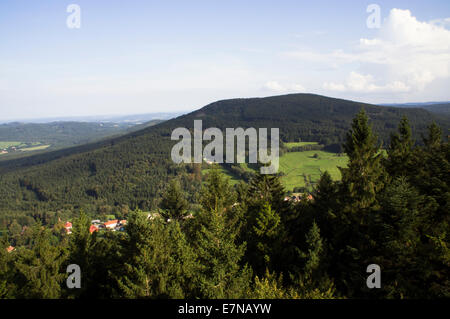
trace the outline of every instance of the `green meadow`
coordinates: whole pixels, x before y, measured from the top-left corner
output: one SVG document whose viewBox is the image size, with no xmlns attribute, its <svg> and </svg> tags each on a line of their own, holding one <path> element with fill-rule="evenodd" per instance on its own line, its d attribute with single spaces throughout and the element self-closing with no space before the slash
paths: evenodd
<svg viewBox="0 0 450 319">
<path fill-rule="evenodd" d="M 19 149 L 22 151 L 31 151 L 42 150 L 47 148 L 51 146 L 49 145 L 41 145 L 37 146 L 24 148 Z"/>
<path fill-rule="evenodd" d="M 289 149 L 296 147 L 299 147 L 309 145 L 316 145 L 319 143 L 315 142 L 285 142 L 284 145 Z"/>
<path fill-rule="evenodd" d="M 21 142 L 11 141 L 0 141 L 0 149 L 3 149 L 8 148 L 13 146 L 18 147 L 26 145 Z"/>
<path fill-rule="evenodd" d="M 343 167 L 347 166 L 348 156 L 317 150 L 312 151 L 294 152 L 285 153 L 280 159 L 279 171 L 284 174 L 281 178 L 281 180 L 286 189 L 292 191 L 294 187 L 306 187 L 317 182 L 323 172 L 328 171 L 334 180 L 339 180 L 341 177 L 338 166 Z M 317 157 L 313 156 L 317 153 Z"/>
<path fill-rule="evenodd" d="M 230 185 L 234 185 L 238 183 L 239 181 L 239 179 L 238 179 L 225 169 L 221 166 L 218 166 L 218 168 L 221 174 L 226 177 Z M 206 168 L 201 170 L 201 172 L 204 177 L 212 168 Z"/>
</svg>

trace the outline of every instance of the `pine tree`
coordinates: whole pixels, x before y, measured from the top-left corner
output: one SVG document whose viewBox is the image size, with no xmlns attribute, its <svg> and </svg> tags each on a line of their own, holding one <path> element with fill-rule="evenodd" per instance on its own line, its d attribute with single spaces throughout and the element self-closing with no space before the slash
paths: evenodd
<svg viewBox="0 0 450 319">
<path fill-rule="evenodd" d="M 376 145 L 377 137 L 373 134 L 368 122 L 368 118 L 363 108 L 353 120 L 352 126 L 347 136 L 344 149 L 349 158 L 348 168 L 339 168 L 342 175 L 342 184 L 348 196 L 354 211 L 367 208 L 375 204 L 377 192 L 383 188 L 384 184 L 384 176 L 382 167 L 380 162 L 382 157 L 379 146 Z"/>
<path fill-rule="evenodd" d="M 192 297 L 192 282 L 196 267 L 195 256 L 191 248 L 188 244 L 177 221 L 172 221 L 166 224 L 161 220 L 147 220 L 142 212 L 137 211 L 130 214 L 126 230 L 126 234 L 121 253 L 124 264 L 124 271 L 115 275 L 121 293 L 128 298 L 181 298 Z"/>
<path fill-rule="evenodd" d="M 281 221 L 280 217 L 271 207 L 269 203 L 264 203 L 264 204 L 260 211 L 256 217 L 255 224 L 253 225 L 251 243 L 249 246 L 249 252 L 252 256 L 251 260 L 253 260 L 252 265 L 254 270 L 258 273 L 267 268 L 272 268 L 274 249 L 281 248 L 276 245 L 280 238 Z"/>
<path fill-rule="evenodd" d="M 179 182 L 174 178 L 170 183 L 163 196 L 160 207 L 165 211 L 163 214 L 166 219 L 170 219 L 181 220 L 185 217 L 187 208 L 188 209 L 189 205 L 182 190 L 181 190 Z"/>
<path fill-rule="evenodd" d="M 17 276 L 16 281 L 19 288 L 16 297 L 23 298 L 53 299 L 61 297 L 61 289 L 63 281 L 66 277 L 65 270 L 63 266 L 67 256 L 65 250 L 51 244 L 49 231 L 44 229 L 38 225 L 33 228 L 33 239 L 34 243 L 32 248 L 28 249 L 23 246 L 19 253 L 14 267 L 17 269 Z"/>
<path fill-rule="evenodd" d="M 283 261 L 286 253 L 288 253 L 286 225 L 292 220 L 290 204 L 284 200 L 285 191 L 277 175 L 257 174 L 250 180 L 243 205 L 246 209 L 245 218 L 243 225 L 240 241 L 249 243 L 245 258 L 257 275 L 263 276 L 267 267 L 272 271 L 276 271 L 281 272 L 285 267 L 275 267 L 276 265 L 284 266 Z"/>
<path fill-rule="evenodd" d="M 406 117 L 403 117 L 399 125 L 398 129 L 398 133 L 391 135 L 391 139 L 389 147 L 387 151 L 388 157 L 386 161 L 386 166 L 387 170 L 391 176 L 407 176 L 411 170 L 412 166 L 413 147 L 414 143 L 411 137 L 412 135 L 410 126 Z"/>
<path fill-rule="evenodd" d="M 302 273 L 300 273 L 296 279 L 294 274 L 292 278 L 295 284 L 294 292 L 295 290 L 300 298 L 310 299 L 327 298 L 325 299 L 334 298 L 335 294 L 335 290 L 333 282 L 328 276 L 322 261 L 325 259 L 325 244 L 322 239 L 320 234 L 320 230 L 314 220 L 310 229 L 306 235 L 307 252 L 302 254 L 304 261 L 304 265 Z"/>
<path fill-rule="evenodd" d="M 202 190 L 202 197 L 200 200 L 203 205 L 203 211 L 198 215 L 200 224 L 199 225 L 194 246 L 200 265 L 198 280 L 199 291 L 198 296 L 204 298 L 242 298 L 246 293 L 248 289 L 251 276 L 251 272 L 247 266 L 241 266 L 241 260 L 246 250 L 246 244 L 244 243 L 238 245 L 236 240 L 239 230 L 233 220 L 229 218 L 229 214 L 232 207 L 229 206 L 229 197 L 236 197 L 230 194 L 230 189 L 226 180 L 222 177 L 218 171 L 212 171 L 207 178 L 206 184 Z"/>
<path fill-rule="evenodd" d="M 89 229 L 91 224 L 87 214 L 83 211 L 81 211 L 79 217 L 73 221 L 72 233 L 70 234 L 69 243 L 69 257 L 67 263 L 70 264 L 75 264 L 79 266 L 81 271 L 82 283 L 81 289 L 72 289 L 67 291 L 70 295 L 74 295 L 81 297 L 87 293 L 86 290 L 91 286 L 91 282 L 97 280 L 93 276 L 95 269 L 92 268 L 91 259 L 95 252 L 93 249 L 96 241 L 96 233 L 91 235 Z"/>
<path fill-rule="evenodd" d="M 406 177 L 400 176 L 393 180 L 380 195 L 380 201 L 382 208 L 379 214 L 372 220 L 371 227 L 372 236 L 378 244 L 375 249 L 374 256 L 378 253 L 379 257 L 375 257 L 373 262 L 383 266 L 383 288 L 380 292 L 380 297 L 399 298 L 416 298 L 421 296 L 423 273 L 420 264 L 418 249 L 420 242 L 419 230 L 420 224 L 424 221 L 421 212 L 423 208 L 423 198 L 407 181 Z M 374 295 L 374 291 L 368 291 L 368 295 Z"/>
<path fill-rule="evenodd" d="M 370 236 L 369 230 L 370 220 L 377 214 L 380 207 L 376 196 L 384 188 L 387 178 L 386 174 L 381 163 L 382 156 L 379 147 L 376 143 L 377 139 L 368 123 L 368 118 L 364 110 L 361 110 L 354 119 L 350 131 L 348 132 L 344 149 L 349 158 L 348 168 L 340 168 L 342 176 L 338 198 L 338 207 L 335 212 L 336 218 L 334 224 L 334 235 L 330 242 L 335 248 L 331 251 L 330 262 L 335 265 L 332 274 L 336 279 L 337 284 L 341 285 L 339 289 L 346 295 L 359 296 L 363 287 L 364 273 L 361 272 L 361 264 L 371 264 L 371 252 L 377 244 Z"/>
<path fill-rule="evenodd" d="M 232 205 L 236 202 L 236 195 L 230 186 L 224 179 L 217 167 L 213 167 L 208 174 L 205 183 L 200 192 L 200 196 L 199 201 L 205 210 L 209 212 L 221 212 L 226 210 L 230 210 Z"/>
<path fill-rule="evenodd" d="M 424 137 L 423 136 L 423 141 L 427 149 L 430 149 L 437 148 L 440 146 L 442 138 L 442 131 L 440 127 L 434 122 L 428 127 L 428 135 Z"/>
</svg>

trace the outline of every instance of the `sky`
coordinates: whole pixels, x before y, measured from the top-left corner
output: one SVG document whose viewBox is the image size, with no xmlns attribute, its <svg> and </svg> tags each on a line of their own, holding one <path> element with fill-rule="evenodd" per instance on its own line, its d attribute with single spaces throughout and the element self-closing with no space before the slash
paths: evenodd
<svg viewBox="0 0 450 319">
<path fill-rule="evenodd" d="M 450 101 L 450 0 L 364 1 L 211 0 L 205 1 L 65 0 L 1 0 L 0 5 L 0 120 L 50 117 L 190 111 L 222 99 L 269 96 L 291 93 L 311 93 L 371 103 L 396 103 L 438 101 Z M 69 8 L 73 4 L 79 7 L 79 20 Z"/>
</svg>

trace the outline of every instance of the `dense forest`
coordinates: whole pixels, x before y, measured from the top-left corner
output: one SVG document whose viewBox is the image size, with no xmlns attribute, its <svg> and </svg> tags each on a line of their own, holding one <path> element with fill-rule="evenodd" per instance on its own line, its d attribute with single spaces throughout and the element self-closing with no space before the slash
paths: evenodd
<svg viewBox="0 0 450 319">
<path fill-rule="evenodd" d="M 286 201 L 284 191 L 277 175 L 256 175 L 234 187 L 230 186 L 217 169 L 212 169 L 204 182 L 197 181 L 199 192 L 193 196 L 185 186 L 190 175 L 195 182 L 195 167 L 191 175 L 187 168 L 158 165 L 157 159 L 164 160 L 164 144 L 152 145 L 152 156 L 139 158 L 153 169 L 150 182 L 145 180 L 149 170 L 140 172 L 148 193 L 141 193 L 131 184 L 138 182 L 125 173 L 138 159 L 133 157 L 125 158 L 130 164 L 109 167 L 117 171 L 108 182 L 97 185 L 90 196 L 104 198 L 108 188 L 123 187 L 124 196 L 119 201 L 148 196 L 150 201 L 156 178 L 171 181 L 162 185 L 161 199 L 154 202 L 162 217 L 150 218 L 137 207 L 121 210 L 128 223 L 123 232 L 89 232 L 90 218 L 95 215 L 93 211 L 83 210 L 73 222 L 72 235 L 65 234 L 62 215 L 45 215 L 49 212 L 36 206 L 37 221 L 24 230 L 16 219 L 9 225 L 7 236 L 2 236 L 0 251 L 0 298 L 368 298 L 427 298 L 450 297 L 449 207 L 450 199 L 450 144 L 443 141 L 441 127 L 430 122 L 420 144 L 414 142 L 410 121 L 405 117 L 399 121 L 397 131 L 390 136 L 386 157 L 380 150 L 380 142 L 369 123 L 374 115 L 366 109 L 359 112 L 352 120 L 343 140 L 343 150 L 349 157 L 348 166 L 341 168 L 342 181 L 333 181 L 325 171 L 309 199 L 305 198 L 299 202 Z M 88 153 L 78 157 L 70 157 L 54 165 L 53 171 L 60 179 L 72 182 L 51 185 L 75 201 L 83 195 L 70 188 L 80 167 L 85 165 L 85 183 L 90 175 L 102 174 L 102 158 L 113 158 L 127 154 L 114 147 Z M 20 188 L 27 189 L 36 197 L 27 199 L 34 204 L 37 197 L 45 203 L 58 202 L 57 193 L 43 187 L 34 171 L 22 177 Z M 68 264 L 78 264 L 83 272 L 81 289 L 67 289 L 65 282 Z M 366 285 L 366 267 L 371 264 L 381 265 L 382 285 L 380 289 L 369 289 Z M 44 166 L 39 168 L 44 178 L 50 172 Z M 22 205 L 26 198 L 17 198 L 17 205 Z"/>
<path fill-rule="evenodd" d="M 426 134 L 428 124 L 434 121 L 444 129 L 443 136 L 448 133 L 445 128 L 450 127 L 450 118 L 442 115 L 437 116 L 424 110 L 378 106 L 308 94 L 291 94 L 273 97 L 225 100 L 213 103 L 195 112 L 122 136 L 84 145 L 8 161 L 0 161 L 0 230 L 5 229 L 10 221 L 15 218 L 22 225 L 29 225 L 32 221 L 77 215 L 82 207 L 86 211 L 105 215 L 129 209 L 148 211 L 156 208 L 170 179 L 174 176 L 179 176 L 182 189 L 187 192 L 188 199 L 192 202 L 202 183 L 199 165 L 176 165 L 170 159 L 170 151 L 175 142 L 170 140 L 171 131 L 177 127 L 193 128 L 194 119 L 203 119 L 203 127 L 245 127 L 265 128 L 279 127 L 281 141 L 316 141 L 323 145 L 325 150 L 344 153 L 342 146 L 355 114 L 364 107 L 379 141 L 385 148 L 390 140 L 389 135 L 396 127 L 403 116 L 407 116 L 412 129 L 413 139 L 421 144 L 421 135 Z M 248 181 L 249 176 L 247 172 L 235 172 Z"/>
</svg>

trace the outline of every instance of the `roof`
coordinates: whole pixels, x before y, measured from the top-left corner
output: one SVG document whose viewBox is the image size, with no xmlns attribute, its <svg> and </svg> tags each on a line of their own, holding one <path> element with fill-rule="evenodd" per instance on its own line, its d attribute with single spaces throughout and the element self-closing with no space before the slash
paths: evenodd
<svg viewBox="0 0 450 319">
<path fill-rule="evenodd" d="M 65 228 L 71 228 L 72 227 L 72 223 L 70 222 L 66 222 L 65 224 Z"/>
<path fill-rule="evenodd" d="M 116 224 L 118 223 L 118 220 L 111 220 L 104 223 L 105 226 Z"/>
<path fill-rule="evenodd" d="M 16 247 L 11 246 L 10 246 L 6 248 L 7 252 L 11 252 L 16 249 L 14 248 Z"/>
<path fill-rule="evenodd" d="M 98 227 L 94 225 L 91 225 L 89 229 L 89 232 L 92 233 L 96 231 L 98 231 Z"/>
</svg>

